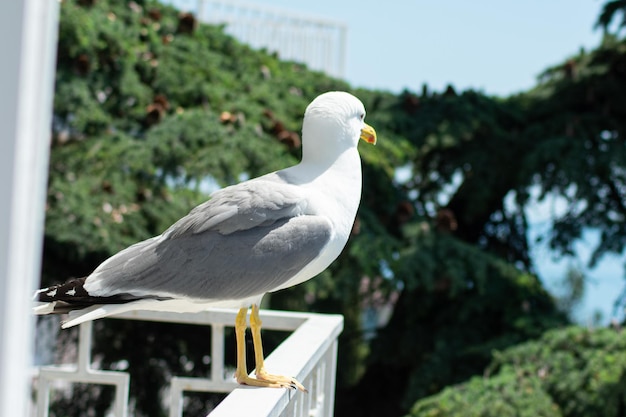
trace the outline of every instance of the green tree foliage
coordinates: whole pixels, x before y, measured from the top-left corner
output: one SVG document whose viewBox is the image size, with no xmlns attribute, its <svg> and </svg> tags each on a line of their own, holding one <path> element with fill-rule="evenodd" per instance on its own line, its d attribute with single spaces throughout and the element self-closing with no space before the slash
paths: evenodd
<svg viewBox="0 0 626 417">
<path fill-rule="evenodd" d="M 482 371 L 489 362 L 494 349 L 502 349 L 530 338 L 539 337 L 545 330 L 562 324 L 565 320 L 535 276 L 520 271 L 498 258 L 448 235 L 422 230 L 416 236 L 414 244 L 401 255 L 407 258 L 407 271 L 400 270 L 406 286 L 399 298 L 390 321 L 378 334 L 372 345 L 367 371 L 360 383 L 337 397 L 338 404 L 347 416 L 350 409 L 362 416 L 401 415 L 415 400 L 438 392 L 449 384 L 460 382 Z M 384 398 L 384 400 L 365 404 L 360 400 L 364 395 L 371 398 Z"/>
<path fill-rule="evenodd" d="M 606 2 L 597 20 L 596 27 L 602 27 L 605 33 L 610 33 L 610 25 L 616 22 L 613 21 L 621 14 L 621 21 L 617 22 L 617 32 L 618 32 L 626 27 L 626 1 L 622 0 L 611 0 Z"/>
<path fill-rule="evenodd" d="M 468 382 L 452 388 L 446 388 L 442 393 L 419 402 L 411 411 L 410 416 L 447 417 L 453 416 L 478 417 L 562 417 L 558 406 L 552 402 L 551 397 L 541 389 L 541 384 L 539 378 L 519 378 L 515 373 L 511 372 L 487 379 L 475 377 Z"/>
<path fill-rule="evenodd" d="M 521 344 L 496 354 L 484 377 L 475 377 L 465 383 L 445 389 L 439 394 L 416 403 L 409 415 L 436 417 L 471 416 L 553 416 L 574 417 L 599 416 L 614 417 L 623 416 L 626 405 L 626 340 L 620 330 L 610 329 L 587 330 L 577 326 L 547 332 L 538 340 Z"/>
<path fill-rule="evenodd" d="M 315 280 L 265 298 L 270 307 L 344 314 L 346 325 L 340 340 L 337 415 L 403 415 L 419 400 L 483 372 L 494 352 L 542 335 L 544 331 L 567 322 L 536 276 L 528 251 L 526 205 L 532 204 L 529 189 L 537 186 L 542 197 L 553 192 L 570 200 L 570 211 L 555 220 L 550 244 L 567 254 L 585 226 L 596 228 L 604 235 L 593 259 L 622 250 L 624 243 L 624 163 L 626 46 L 617 34 L 608 33 L 605 42 L 592 52 L 584 52 L 545 73 L 536 89 L 503 100 L 467 90 L 394 94 L 364 90 L 353 91 L 366 105 L 369 121 L 381 136 L 378 147 L 361 147 L 364 177 L 362 203 L 350 242 L 338 260 Z M 351 90 L 348 84 L 238 43 L 220 27 L 198 24 L 193 17 L 153 1 L 69 0 L 62 3 L 57 67 L 44 255 L 43 285 L 90 273 L 105 258 L 134 242 L 156 235 L 203 200 L 212 189 L 294 164 L 299 159 L 301 116 L 309 101 L 324 90 Z M 159 394 L 171 375 L 203 376 L 209 372 L 209 331 L 195 327 L 107 320 L 96 322 L 96 354 L 104 367 L 126 367 L 131 374 L 131 394 L 137 416 L 165 416 Z M 505 414 L 535 401 L 541 410 L 564 409 L 538 379 L 520 381 L 503 372 L 485 385 L 470 379 L 466 392 L 487 392 Z M 364 312 L 381 306 L 394 308 L 388 324 L 378 329 L 363 321 Z M 63 416 L 82 415 L 88 405 L 84 400 L 62 403 Z M 199 415 L 217 398 L 192 399 L 187 411 Z M 608 27 L 622 2 L 608 2 L 600 24 Z M 111 391 L 101 391 L 93 415 L 103 415 Z M 521 391 L 525 393 L 511 403 L 497 393 Z M 77 388 L 76 398 L 94 397 L 94 388 Z M 226 361 L 234 365 L 232 340 L 228 339 Z M 267 337 L 269 348 L 283 336 Z M 437 410 L 436 396 L 428 410 Z M 397 176 L 399 167 L 409 178 Z M 517 205 L 504 204 L 511 196 Z"/>
<path fill-rule="evenodd" d="M 622 98 L 626 92 L 626 42 L 608 39 L 597 49 L 589 53 L 582 52 L 562 66 L 548 70 L 544 75 L 545 81 L 527 96 L 532 107 L 530 121 L 537 131 L 527 136 L 531 140 L 536 140 L 539 133 L 544 138 L 528 156 L 528 168 L 534 165 L 535 169 L 524 173 L 539 182 L 543 193 L 557 193 L 567 199 L 569 206 L 568 211 L 555 221 L 550 242 L 553 247 L 568 254 L 573 253 L 573 242 L 580 237 L 583 228 L 595 228 L 601 232 L 601 239 L 592 256 L 591 265 L 595 264 L 600 257 L 608 252 L 621 253 L 625 246 L 626 186 L 623 165 L 625 159 L 624 138 L 626 131 L 626 106 Z"/>
<path fill-rule="evenodd" d="M 404 290 L 390 322 L 372 346 L 371 365 L 358 390 L 371 387 L 366 380 L 378 381 L 398 415 L 414 401 L 441 390 L 443 386 L 480 373 L 490 359 L 489 344 L 496 349 L 533 337 L 563 321 L 555 312 L 552 303 L 535 291 L 536 298 L 528 304 L 522 285 L 503 287 L 504 273 L 488 274 L 491 254 L 513 263 L 522 271 L 532 273 L 534 268 L 528 256 L 527 223 L 524 208 L 532 203 L 530 188 L 538 188 L 541 199 L 549 193 L 564 197 L 569 203 L 567 211 L 553 220 L 550 242 L 552 248 L 565 254 L 573 254 L 573 245 L 586 227 L 598 230 L 602 235 L 590 261 L 592 265 L 606 253 L 624 251 L 626 186 L 624 174 L 626 124 L 626 41 L 610 33 L 596 51 L 584 52 L 544 72 L 536 89 L 505 99 L 492 98 L 471 92 L 456 93 L 451 87 L 442 94 L 430 94 L 425 90 L 419 95 L 407 92 L 395 103 L 392 124 L 398 133 L 403 132 L 416 148 L 412 178 L 404 185 L 412 196 L 418 213 L 430 219 L 436 229 L 451 232 L 451 241 L 462 240 L 470 251 L 490 252 L 481 260 L 473 253 L 464 256 L 445 245 L 446 251 L 431 251 L 426 247 L 419 248 L 422 257 L 410 256 L 402 280 Z M 428 308 L 438 299 L 412 283 L 429 284 L 433 264 L 439 267 L 433 279 L 449 283 L 448 299 L 437 308 Z M 388 404 L 381 404 L 379 409 L 368 404 L 362 415 L 380 415 Z M 607 4 L 601 18 L 608 24 L 607 10 L 624 11 L 611 2 Z M 475 415 L 490 415 L 490 408 L 475 408 Z M 531 311 L 514 310 L 521 303 L 532 306 Z M 547 401 L 539 414 L 551 412 L 552 406 Z M 517 271 L 517 282 L 528 282 L 524 274 Z M 513 197 L 517 206 L 505 205 L 506 197 Z M 506 378 L 493 381 L 494 386 L 505 384 Z M 484 296 L 490 291 L 498 294 L 491 300 Z M 521 411 L 516 405 L 510 412 L 514 414 Z M 462 401 L 473 402 L 469 393 Z M 515 329 L 514 322 L 527 324 Z M 460 266 L 465 258 L 473 262 Z M 527 319 L 537 313 L 534 323 Z M 348 406 L 359 407 L 358 400 Z M 459 295 L 467 299 L 457 303 Z M 444 411 L 445 403 L 437 402 Z"/>
</svg>

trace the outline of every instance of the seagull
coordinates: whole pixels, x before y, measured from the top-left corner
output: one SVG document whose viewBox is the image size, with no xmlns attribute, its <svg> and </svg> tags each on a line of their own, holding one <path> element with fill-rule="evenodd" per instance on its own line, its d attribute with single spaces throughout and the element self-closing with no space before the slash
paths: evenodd
<svg viewBox="0 0 626 417">
<path fill-rule="evenodd" d="M 69 314 L 69 320 L 61 325 L 66 328 L 88 321 L 128 311 L 143 310 L 179 312 L 198 312 L 212 307 L 239 308 L 235 323 L 237 354 L 236 379 L 238 383 L 253 386 L 307 390 L 294 378 L 270 374 L 265 370 L 261 336 L 260 303 L 264 294 L 291 287 L 310 279 L 322 272 L 338 257 L 348 241 L 360 201 L 362 183 L 361 162 L 357 147 L 360 139 L 375 145 L 377 138 L 375 130 L 364 122 L 366 111 L 361 101 L 349 93 L 335 91 L 321 94 L 308 105 L 304 115 L 302 131 L 302 159 L 299 164 L 230 186 L 212 193 L 209 200 L 194 208 L 160 235 L 135 244 L 108 258 L 89 275 L 37 291 L 35 297 L 40 303 L 35 309 L 36 314 Z M 249 307 L 255 362 L 255 377 L 248 376 L 246 366 L 245 341 L 246 323 Z"/>
</svg>

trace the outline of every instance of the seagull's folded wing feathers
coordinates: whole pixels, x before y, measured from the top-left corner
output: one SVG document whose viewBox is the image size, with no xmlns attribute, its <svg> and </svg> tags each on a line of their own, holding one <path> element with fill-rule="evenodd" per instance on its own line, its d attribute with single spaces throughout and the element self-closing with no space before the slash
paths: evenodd
<svg viewBox="0 0 626 417">
<path fill-rule="evenodd" d="M 260 178 L 217 191 L 209 201 L 197 207 L 167 230 L 163 235 L 138 243 L 113 256 L 98 267 L 85 283 L 85 288 L 91 295 L 106 296 L 122 293 L 154 297 L 182 297 L 203 300 L 235 300 L 262 294 L 280 287 L 318 256 L 332 236 L 331 220 L 321 216 L 306 214 L 307 202 L 298 187 L 275 181 L 267 181 Z"/>
<path fill-rule="evenodd" d="M 273 174 L 268 175 L 219 190 L 213 193 L 210 200 L 196 207 L 192 211 L 169 228 L 163 235 L 172 238 L 184 236 L 190 233 L 199 233 L 211 230 L 217 231 L 222 234 L 228 234 L 275 222 L 279 220 L 304 214 L 308 205 L 306 198 L 298 187 L 281 181 L 277 175 Z"/>
</svg>

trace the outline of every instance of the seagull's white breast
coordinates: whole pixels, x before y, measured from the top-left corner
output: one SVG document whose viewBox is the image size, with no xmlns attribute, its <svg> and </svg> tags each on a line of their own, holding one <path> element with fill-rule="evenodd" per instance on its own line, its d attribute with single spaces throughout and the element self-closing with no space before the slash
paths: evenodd
<svg viewBox="0 0 626 417">
<path fill-rule="evenodd" d="M 361 162 L 357 149 L 353 148 L 345 152 L 337 159 L 333 165 L 312 181 L 298 184 L 306 194 L 308 202 L 307 214 L 323 216 L 327 218 L 333 226 L 333 233 L 329 242 L 323 249 L 319 256 L 310 263 L 291 279 L 273 291 L 291 287 L 314 277 L 323 271 L 338 257 L 345 246 L 351 233 L 358 208 L 360 203 L 362 182 L 361 171 Z M 292 169 L 307 170 L 305 166 L 299 165 Z"/>
</svg>

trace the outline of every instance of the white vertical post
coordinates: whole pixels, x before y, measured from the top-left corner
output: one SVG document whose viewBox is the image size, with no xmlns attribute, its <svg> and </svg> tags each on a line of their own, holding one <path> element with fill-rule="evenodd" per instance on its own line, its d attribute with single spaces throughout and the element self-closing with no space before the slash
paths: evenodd
<svg viewBox="0 0 626 417">
<path fill-rule="evenodd" d="M 48 417 L 49 413 L 50 393 L 50 386 L 48 378 L 41 378 L 38 383 L 37 391 L 36 408 L 37 406 L 36 415 L 38 417 Z"/>
<path fill-rule="evenodd" d="M 224 379 L 224 326 L 220 324 L 213 324 L 211 327 L 212 331 L 211 344 L 211 380 L 215 382 L 222 382 Z"/>
<path fill-rule="evenodd" d="M 52 106 L 52 100 L 59 4 L 57 0 L 0 1 L 0 31 L 3 40 L 0 44 L 0 54 L 3 58 L 0 67 L 0 172 L 0 416 L 27 416 L 29 394 L 28 387 L 29 366 L 32 361 L 32 341 L 34 322 L 31 312 L 31 296 L 39 277 Z"/>
<path fill-rule="evenodd" d="M 338 57 L 339 63 L 336 76 L 345 77 L 346 73 L 347 49 L 347 28 L 345 25 L 341 25 L 339 31 L 340 31 L 339 40 L 339 52 Z"/>
<path fill-rule="evenodd" d="M 328 361 L 326 364 L 325 368 L 326 375 L 324 376 L 325 382 L 324 405 L 324 411 L 322 415 L 332 417 L 334 414 L 335 393 L 336 385 L 337 359 L 338 349 L 338 341 L 334 339 L 326 355 L 328 355 Z"/>
<path fill-rule="evenodd" d="M 87 373 L 91 370 L 91 358 L 92 336 L 92 331 L 93 323 L 90 321 L 80 324 L 79 329 L 77 371 Z"/>
</svg>

